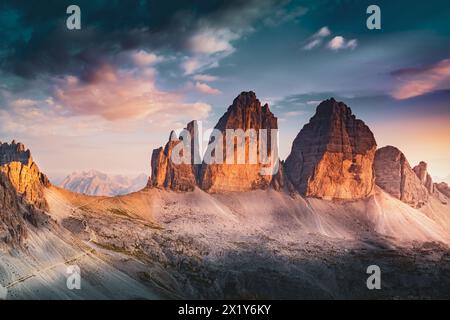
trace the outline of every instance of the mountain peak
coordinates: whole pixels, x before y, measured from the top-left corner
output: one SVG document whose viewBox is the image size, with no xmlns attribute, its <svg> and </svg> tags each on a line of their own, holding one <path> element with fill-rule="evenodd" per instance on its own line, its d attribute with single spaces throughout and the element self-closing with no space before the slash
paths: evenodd
<svg viewBox="0 0 450 320">
<path fill-rule="evenodd" d="M 319 104 L 316 110 L 316 116 L 325 116 L 334 115 L 353 116 L 352 111 L 345 103 L 336 101 L 332 96 L 331 98 L 323 101 Z"/>
<path fill-rule="evenodd" d="M 243 154 L 239 157 L 238 152 L 242 152 L 242 149 L 238 148 L 235 143 L 234 149 L 227 152 L 225 142 L 223 150 L 224 159 L 222 163 L 203 164 L 200 173 L 200 180 L 202 189 L 213 192 L 228 191 L 242 191 L 254 189 L 265 188 L 270 185 L 273 175 L 261 175 L 261 170 L 264 166 L 260 163 L 260 159 L 251 164 L 248 156 L 250 148 L 248 139 L 246 139 L 244 149 L 247 155 Z M 276 157 L 275 162 L 278 161 L 278 155 L 274 155 L 275 146 L 272 146 L 271 129 L 278 129 L 278 120 L 270 110 L 268 105 L 261 106 L 260 102 L 253 91 L 241 92 L 233 101 L 233 103 L 219 120 L 215 128 L 221 131 L 224 141 L 227 139 L 227 129 L 240 130 L 245 132 L 250 129 L 254 130 L 258 133 L 262 128 L 268 131 L 268 141 L 262 142 L 267 144 L 268 154 L 270 158 Z M 257 155 L 259 155 L 261 142 L 258 137 Z M 246 158 L 241 163 L 237 163 L 237 158 Z M 231 156 L 233 159 L 229 161 Z"/>
<path fill-rule="evenodd" d="M 50 185 L 48 178 L 44 174 L 40 172 L 38 167 L 32 158 L 30 150 L 26 149 L 24 145 L 13 140 L 11 144 L 5 143 L 0 144 L 0 172 L 4 173 L 18 193 L 24 195 L 27 201 L 39 208 L 45 210 L 49 208 L 43 196 L 43 188 Z"/>
<path fill-rule="evenodd" d="M 20 162 L 24 165 L 31 164 L 33 161 L 31 156 L 31 152 L 25 148 L 24 144 L 23 144 L 14 140 L 10 144 L 6 143 L 0 143 L 0 165 L 4 165 L 13 162 Z"/>
<path fill-rule="evenodd" d="M 251 91 L 242 91 L 233 101 L 233 105 L 237 105 L 240 104 L 246 106 L 244 105 L 249 105 L 255 102 L 259 101 L 256 96 L 255 92 Z"/>
<path fill-rule="evenodd" d="M 303 128 L 294 140 L 291 153 L 286 160 L 286 172 L 291 182 L 301 194 L 322 198 L 353 199 L 366 197 L 372 192 L 374 185 L 374 179 L 372 165 L 376 148 L 376 142 L 372 132 L 361 120 L 355 118 L 350 108 L 342 102 L 337 102 L 333 97 L 320 103 L 317 108 L 315 114 Z"/>
<path fill-rule="evenodd" d="M 376 184 L 391 195 L 396 198 L 408 204 L 413 207 L 421 207 L 428 201 L 429 195 L 426 188 L 415 171 L 411 167 L 405 156 L 398 148 L 391 146 L 386 146 L 379 149 L 376 152 L 374 164 L 374 169 L 376 177 Z"/>
</svg>

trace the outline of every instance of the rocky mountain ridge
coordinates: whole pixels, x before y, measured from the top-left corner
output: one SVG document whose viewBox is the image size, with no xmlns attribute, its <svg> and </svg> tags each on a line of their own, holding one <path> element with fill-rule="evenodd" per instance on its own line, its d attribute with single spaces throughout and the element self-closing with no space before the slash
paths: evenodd
<svg viewBox="0 0 450 320">
<path fill-rule="evenodd" d="M 420 207 L 427 203 L 429 195 L 437 192 L 426 165 L 423 161 L 412 169 L 402 152 L 394 147 L 389 146 L 378 149 L 375 138 L 369 127 L 361 120 L 357 119 L 348 106 L 331 98 L 320 103 L 317 107 L 315 114 L 301 130 L 293 142 L 291 153 L 284 162 L 279 160 L 276 172 L 272 175 L 260 175 L 262 164 L 248 164 L 249 144 L 245 139 L 245 163 L 236 163 L 238 157 L 236 151 L 238 146 L 227 156 L 233 158 L 234 163 L 226 163 L 226 130 L 269 129 L 278 129 L 277 119 L 269 109 L 268 105 L 261 105 L 254 92 L 241 92 L 215 126 L 225 137 L 223 142 L 224 164 L 194 163 L 194 159 L 202 158 L 199 154 L 191 154 L 191 163 L 174 164 L 171 159 L 172 152 L 183 140 L 183 132 L 178 138 L 173 131 L 165 148 L 154 149 L 152 157 L 152 176 L 148 186 L 179 191 L 192 191 L 197 187 L 208 192 L 234 192 L 271 188 L 299 193 L 304 196 L 326 199 L 356 200 L 370 196 L 377 185 L 398 199 L 414 207 Z M 196 121 L 191 121 L 184 130 L 195 138 Z M 278 147 L 269 145 L 269 152 Z M 194 150 L 192 142 L 189 150 Z M 440 190 L 447 190 L 441 185 Z"/>
<path fill-rule="evenodd" d="M 51 184 L 45 174 L 41 173 L 36 163 L 33 161 L 30 150 L 26 150 L 23 144 L 12 141 L 12 144 L 4 143 L 0 144 L 0 171 L 5 174 L 16 191 L 23 196 L 32 204 L 38 208 L 44 210 L 48 208 L 47 204 L 43 195 L 43 189 Z"/>
</svg>

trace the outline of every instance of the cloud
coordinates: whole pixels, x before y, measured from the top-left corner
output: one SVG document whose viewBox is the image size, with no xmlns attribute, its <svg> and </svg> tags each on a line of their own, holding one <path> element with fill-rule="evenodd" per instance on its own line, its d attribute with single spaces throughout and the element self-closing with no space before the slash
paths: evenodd
<svg viewBox="0 0 450 320">
<path fill-rule="evenodd" d="M 340 36 L 336 36 L 328 43 L 327 47 L 330 49 L 335 51 L 343 49 L 350 49 L 352 50 L 356 48 L 358 44 L 356 39 L 352 39 L 347 41 L 344 37 Z"/>
<path fill-rule="evenodd" d="M 306 104 L 309 105 L 317 106 L 318 105 L 323 101 L 320 100 L 309 100 L 311 101 L 307 101 Z"/>
<path fill-rule="evenodd" d="M 138 50 L 140 51 L 136 51 L 131 54 L 132 61 L 138 66 L 148 66 L 153 65 L 164 60 L 164 58 L 153 53 L 149 53 L 144 50 Z"/>
<path fill-rule="evenodd" d="M 319 46 L 322 42 L 322 40 L 320 39 L 316 39 L 312 40 L 306 44 L 303 48 L 305 50 L 311 50 Z"/>
<path fill-rule="evenodd" d="M 11 106 L 18 108 L 24 108 L 36 105 L 37 103 L 37 101 L 36 100 L 28 99 L 17 99 L 11 102 Z"/>
<path fill-rule="evenodd" d="M 240 35 L 232 32 L 228 29 L 224 28 L 220 29 L 213 29 L 207 28 L 194 35 L 188 40 L 188 44 L 189 48 L 193 53 L 204 54 L 211 54 L 219 52 L 230 52 L 234 51 L 234 47 L 231 45 L 231 41 L 238 39 Z"/>
<path fill-rule="evenodd" d="M 288 22 L 295 21 L 300 17 L 304 15 L 308 12 L 308 9 L 304 7 L 298 7 L 293 9 L 284 7 L 285 8 L 280 8 L 277 10 L 271 15 L 264 19 L 264 23 L 268 26 L 272 27 L 280 25 Z"/>
<path fill-rule="evenodd" d="M 444 59 L 435 64 L 420 68 L 401 69 L 394 72 L 392 74 L 397 77 L 400 82 L 400 84 L 393 90 L 392 95 L 395 99 L 402 100 L 426 94 L 436 90 L 450 88 L 450 59 Z"/>
<path fill-rule="evenodd" d="M 191 55 L 182 62 L 182 67 L 186 75 L 189 75 L 195 72 L 219 66 L 219 61 L 232 54 L 235 50 L 231 42 L 240 38 L 244 32 L 243 30 L 234 31 L 234 32 L 226 28 L 215 29 L 208 27 L 200 30 L 189 39 L 188 40 L 188 47 Z"/>
<path fill-rule="evenodd" d="M 202 93 L 208 94 L 211 95 L 218 95 L 223 93 L 219 90 L 211 87 L 207 84 L 206 83 L 196 82 L 194 86 L 196 90 Z"/>
<path fill-rule="evenodd" d="M 110 66 L 102 66 L 91 77 L 90 82 L 84 82 L 73 76 L 67 77 L 58 84 L 53 96 L 54 102 L 64 107 L 64 112 L 76 115 L 97 115 L 107 120 L 112 121 L 128 119 L 137 119 L 161 113 L 169 113 L 175 115 L 183 109 L 180 96 L 176 94 L 162 91 L 156 88 L 155 81 L 155 73 L 153 69 L 148 68 L 137 71 L 118 70 Z M 196 109 L 202 117 L 209 110 L 203 105 L 192 105 L 184 104 L 185 109 Z"/>
<path fill-rule="evenodd" d="M 205 70 L 218 67 L 221 60 L 223 59 L 234 51 L 223 51 L 225 52 L 220 52 L 212 55 L 202 54 L 192 56 L 184 58 L 184 62 L 180 63 L 185 75 L 191 75 L 197 72 L 201 72 Z"/>
<path fill-rule="evenodd" d="M 331 35 L 331 33 L 330 29 L 326 26 L 324 26 L 315 33 L 312 37 L 315 38 L 321 38 L 326 37 L 330 35 Z"/>
<path fill-rule="evenodd" d="M 325 26 L 321 28 L 309 38 L 307 42 L 302 49 L 307 50 L 311 50 L 321 45 L 323 41 L 324 38 L 329 36 L 331 33 L 330 29 L 326 26 Z"/>
<path fill-rule="evenodd" d="M 217 80 L 217 77 L 215 76 L 210 75 L 206 74 L 196 74 L 198 75 L 194 75 L 193 78 L 194 80 L 208 82 L 212 82 Z"/>
<path fill-rule="evenodd" d="M 305 114 L 304 113 L 303 111 L 288 111 L 290 112 L 285 112 L 284 115 L 286 117 L 293 117 L 301 115 Z"/>
<path fill-rule="evenodd" d="M 130 50 L 143 50 L 147 53 L 165 50 L 185 56 L 193 50 L 200 54 L 208 54 L 220 52 L 229 52 L 232 48 L 231 42 L 244 34 L 245 30 L 251 30 L 254 23 L 262 20 L 273 12 L 288 4 L 277 0 L 257 0 L 201 1 L 193 4 L 182 0 L 170 1 L 156 7 L 153 1 L 116 2 L 112 5 L 106 0 L 91 1 L 79 0 L 80 8 L 90 14 L 84 15 L 82 32 L 71 32 L 64 28 L 66 1 L 60 1 L 51 5 L 51 11 L 47 5 L 37 6 L 31 2 L 2 0 L 2 12 L 11 13 L 12 18 L 1 22 L 5 30 L 0 29 L 1 38 L 0 49 L 3 62 L 1 68 L 27 79 L 34 79 L 42 74 L 61 76 L 69 73 L 77 75 L 92 66 L 92 62 L 84 60 L 83 56 L 88 51 L 96 51 L 90 56 L 99 63 L 110 63 L 111 56 Z M 138 52 L 136 58 L 138 63 L 151 64 L 154 58 Z"/>
</svg>

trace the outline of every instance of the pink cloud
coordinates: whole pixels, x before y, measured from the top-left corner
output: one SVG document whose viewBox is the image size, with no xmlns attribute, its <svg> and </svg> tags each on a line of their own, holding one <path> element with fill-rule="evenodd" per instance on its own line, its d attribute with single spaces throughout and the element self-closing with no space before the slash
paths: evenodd
<svg viewBox="0 0 450 320">
<path fill-rule="evenodd" d="M 218 95 L 222 93 L 220 90 L 210 87 L 208 84 L 199 82 L 196 82 L 194 86 L 196 90 L 202 93 L 213 95 Z"/>
<path fill-rule="evenodd" d="M 218 77 L 206 74 L 196 74 L 198 75 L 194 75 L 193 78 L 194 80 L 208 82 L 216 81 Z"/>
<path fill-rule="evenodd" d="M 195 104 L 188 104 L 182 103 L 182 97 L 178 94 L 159 90 L 155 85 L 155 73 L 153 69 L 148 68 L 137 71 L 129 71 L 117 70 L 110 66 L 103 66 L 93 73 L 89 82 L 85 82 L 75 77 L 68 77 L 57 86 L 53 98 L 54 102 L 62 107 L 60 112 L 76 115 L 96 115 L 110 121 L 129 119 L 137 119 L 151 116 L 156 118 L 169 115 L 174 118 L 181 113 L 190 114 L 196 119 L 207 116 L 210 109 L 209 105 L 199 103 Z"/>
<path fill-rule="evenodd" d="M 357 47 L 358 43 L 356 39 L 352 39 L 347 41 L 344 37 L 340 36 L 335 36 L 328 44 L 328 48 L 335 51 L 342 49 L 354 49 Z"/>
<path fill-rule="evenodd" d="M 450 87 L 450 59 L 445 59 L 433 65 L 424 68 L 416 69 L 409 69 L 406 71 L 399 71 L 394 74 L 399 75 L 400 84 L 392 93 L 393 97 L 400 100 L 419 96 L 436 90 Z"/>
<path fill-rule="evenodd" d="M 37 102 L 35 100 L 27 99 L 17 99 L 13 101 L 12 100 L 11 104 L 13 107 L 20 108 L 24 108 L 36 105 Z"/>
<path fill-rule="evenodd" d="M 149 53 L 143 50 L 140 50 L 133 53 L 132 53 L 131 57 L 134 63 L 139 66 L 147 66 L 155 64 L 164 60 L 163 57 L 157 55 L 153 53 Z"/>
</svg>

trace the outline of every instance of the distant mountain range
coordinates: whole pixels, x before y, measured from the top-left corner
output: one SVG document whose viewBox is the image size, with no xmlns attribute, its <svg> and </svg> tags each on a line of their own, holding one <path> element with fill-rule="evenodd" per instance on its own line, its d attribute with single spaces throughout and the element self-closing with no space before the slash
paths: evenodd
<svg viewBox="0 0 450 320">
<path fill-rule="evenodd" d="M 88 195 L 99 196 L 111 196 L 122 195 L 141 190 L 146 186 L 149 177 L 143 173 L 133 178 L 122 175 L 109 175 L 99 171 L 93 170 L 88 171 L 75 172 L 66 177 L 60 184 L 61 187 L 71 191 Z"/>
</svg>

